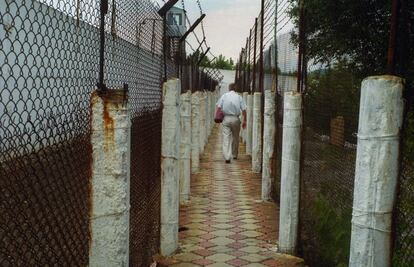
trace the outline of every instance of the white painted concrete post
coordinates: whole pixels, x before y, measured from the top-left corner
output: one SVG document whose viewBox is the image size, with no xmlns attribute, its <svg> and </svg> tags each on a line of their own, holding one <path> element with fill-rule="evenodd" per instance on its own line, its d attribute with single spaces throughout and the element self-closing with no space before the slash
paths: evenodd
<svg viewBox="0 0 414 267">
<path fill-rule="evenodd" d="M 300 93 L 294 92 L 287 92 L 284 96 L 284 111 L 283 134 L 282 154 L 281 177 L 280 200 L 279 248 L 282 253 L 295 254 L 297 242 L 300 192 L 300 164 L 301 142 L 302 116 L 302 97 Z"/>
<path fill-rule="evenodd" d="M 91 220 L 91 243 L 89 261 L 89 266 L 93 267 L 108 266 L 129 266 L 129 232 L 130 188 L 130 136 L 131 122 L 128 108 L 124 102 L 124 90 L 112 90 L 101 96 L 95 91 L 92 95 L 92 131 L 91 140 L 93 151 L 92 176 L 92 200 L 90 222 Z"/>
<path fill-rule="evenodd" d="M 256 92 L 253 96 L 253 116 L 252 139 L 252 171 L 256 173 L 260 173 L 262 165 L 262 132 L 261 125 L 262 121 L 261 106 L 261 92 Z"/>
<path fill-rule="evenodd" d="M 209 91 L 207 91 L 205 92 L 206 100 L 206 132 L 206 137 L 205 144 L 206 144 L 209 137 L 210 131 L 210 119 L 209 121 L 210 113 L 210 102 Z"/>
<path fill-rule="evenodd" d="M 191 149 L 192 147 L 191 156 L 191 164 L 192 172 L 194 173 L 199 171 L 200 153 L 200 147 L 199 143 L 200 139 L 200 99 L 199 92 L 196 92 L 192 94 L 191 105 L 192 103 L 192 119 L 191 134 L 192 138 L 191 139 Z"/>
<path fill-rule="evenodd" d="M 349 267 L 385 267 L 391 265 L 391 227 L 393 207 L 396 196 L 396 190 L 398 175 L 399 135 L 402 126 L 404 105 L 402 97 L 404 80 L 394 76 L 378 76 L 366 78 L 362 83 L 360 107 L 355 180 L 352 225 L 350 259 Z"/>
<path fill-rule="evenodd" d="M 180 135 L 181 139 L 180 154 L 180 203 L 184 204 L 188 202 L 190 198 L 190 190 L 191 168 L 191 152 L 192 148 L 191 139 L 191 92 L 189 91 L 181 95 L 181 106 L 180 110 L 181 122 L 181 129 Z"/>
<path fill-rule="evenodd" d="M 205 148 L 208 142 L 209 136 L 209 93 L 207 90 L 205 93 L 205 128 L 204 128 L 206 132 L 204 142 L 204 148 Z"/>
<path fill-rule="evenodd" d="M 211 105 L 211 131 L 212 133 L 215 124 L 214 119 L 215 112 L 216 98 L 216 93 L 217 92 L 213 91 L 211 97 L 212 98 Z"/>
<path fill-rule="evenodd" d="M 206 111 L 205 113 L 206 107 L 206 99 L 205 94 L 204 92 L 200 92 L 200 131 L 199 138 L 200 156 L 202 155 L 204 151 L 204 147 L 206 136 Z"/>
<path fill-rule="evenodd" d="M 248 95 L 247 98 L 247 118 L 246 127 L 247 131 L 246 146 L 246 154 L 248 155 L 252 155 L 252 139 L 253 119 L 253 95 Z"/>
<path fill-rule="evenodd" d="M 179 212 L 179 164 L 178 160 L 179 156 L 180 140 L 180 97 L 181 87 L 179 79 L 172 79 L 163 84 L 163 105 L 162 128 L 161 182 L 161 232 L 160 251 L 163 256 L 170 256 L 178 249 L 178 234 Z"/>
<path fill-rule="evenodd" d="M 208 138 L 210 137 L 212 121 L 211 116 L 211 103 L 212 101 L 211 96 L 211 92 L 209 91 L 207 91 L 207 129 L 208 133 L 207 135 L 207 139 L 206 143 L 208 143 Z"/>
<path fill-rule="evenodd" d="M 245 129 L 242 129 L 242 140 L 245 145 L 247 141 L 247 125 Z M 247 102 L 248 92 L 243 92 L 243 99 L 247 107 Z M 246 116 L 246 120 L 247 122 L 247 118 Z"/>
<path fill-rule="evenodd" d="M 268 200 L 271 198 L 272 178 L 272 168 L 273 156 L 275 140 L 275 129 L 276 131 L 275 122 L 275 93 L 269 90 L 265 90 L 264 120 L 263 153 L 262 178 L 262 189 L 261 194 L 262 196 L 262 200 Z"/>
</svg>

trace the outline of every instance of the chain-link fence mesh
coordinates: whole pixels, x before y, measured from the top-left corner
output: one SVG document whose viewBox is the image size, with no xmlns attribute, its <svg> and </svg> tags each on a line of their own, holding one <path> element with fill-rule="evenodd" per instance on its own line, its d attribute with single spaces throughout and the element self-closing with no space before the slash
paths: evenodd
<svg viewBox="0 0 414 267">
<path fill-rule="evenodd" d="M 89 207 L 91 167 L 90 122 L 89 100 L 91 91 L 95 89 L 99 38 L 95 22 L 97 18 L 97 9 L 93 2 L 83 3 L 80 12 L 72 1 L 31 1 L 18 0 L 0 2 L 0 153 L 0 266 L 84 266 L 88 264 L 89 234 Z"/>
<path fill-rule="evenodd" d="M 132 43 L 132 48 L 119 49 L 123 64 L 131 61 L 131 65 L 116 65 L 111 62 L 107 62 L 107 69 L 111 71 L 124 67 L 121 84 L 128 83 L 132 125 L 131 130 L 131 175 L 130 190 L 131 194 L 130 227 L 130 266 L 149 266 L 153 255 L 157 253 L 159 248 L 160 228 L 161 171 L 160 166 L 161 144 L 162 110 L 161 102 L 162 94 L 161 88 L 164 77 L 164 62 L 163 58 L 164 28 L 163 18 L 157 14 L 159 7 L 148 0 L 139 1 L 122 1 L 117 4 L 118 9 L 127 11 L 132 17 L 119 23 L 126 24 L 122 27 L 126 33 L 131 26 L 131 34 L 135 27 L 138 32 Z M 107 80 L 111 80 L 110 74 Z"/>
<path fill-rule="evenodd" d="M 407 79 L 406 97 L 407 109 L 403 133 L 401 172 L 398 198 L 395 212 L 394 233 L 393 262 L 395 266 L 413 266 L 413 260 L 413 163 L 413 109 L 412 98 L 414 70 L 412 56 L 414 9 L 412 4 L 405 0 L 399 1 L 397 39 L 395 47 L 390 39 L 392 2 L 376 1 L 327 2 L 322 5 L 320 1 L 281 0 L 283 1 L 264 1 L 264 14 L 275 12 L 276 17 L 269 25 L 265 18 L 263 28 L 265 44 L 269 44 L 266 38 L 271 31 L 274 39 L 272 46 L 260 48 L 261 21 L 259 16 L 240 54 L 236 79 L 240 91 L 260 91 L 260 79 L 264 79 L 264 89 L 273 88 L 276 92 L 276 136 L 274 160 L 274 187 L 273 196 L 278 202 L 280 191 L 283 120 L 283 94 L 287 91 L 303 91 L 304 117 L 301 179 L 300 228 L 299 252 L 310 266 L 347 266 L 349 258 L 358 122 L 360 89 L 362 80 L 368 76 L 390 73 L 390 57 L 386 51 L 395 52 L 395 73 Z M 263 52 L 264 58 L 264 74 L 260 76 L 260 56 Z M 277 3 L 273 11 L 272 3 Z"/>
<path fill-rule="evenodd" d="M 405 0 L 400 0 L 398 45 L 397 46 L 398 55 L 397 58 L 397 73 L 406 78 L 405 98 L 406 102 L 406 112 L 402 134 L 401 157 L 401 167 L 399 181 L 398 192 L 394 220 L 394 229 L 393 266 L 403 267 L 414 266 L 414 170 L 414 2 Z"/>
<path fill-rule="evenodd" d="M 272 195 L 276 202 L 280 200 L 281 166 L 282 160 L 283 112 L 283 96 L 285 92 L 297 90 L 297 69 L 298 49 L 297 44 L 292 41 L 292 34 L 297 33 L 298 29 L 293 25 L 293 21 L 288 12 L 292 9 L 292 3 L 288 1 L 279 1 L 277 7 L 277 15 L 275 27 L 276 45 L 276 63 L 277 67 L 276 72 L 276 80 L 277 84 L 276 91 L 276 112 L 275 116 L 276 120 L 276 128 L 274 162 L 274 167 L 275 169 Z"/>
<path fill-rule="evenodd" d="M 100 19 L 105 1 L 94 0 L 88 1 L 51 0 L 29 1 L 23 0 L 0 2 L 0 75 L 0 214 L 0 266 L 88 266 L 90 236 L 89 223 L 92 152 L 90 141 L 90 95 L 98 86 L 102 92 L 116 88 L 128 89 L 132 123 L 131 138 L 130 266 L 148 266 L 159 249 L 160 223 L 160 174 L 162 99 L 162 82 L 171 77 L 178 77 L 181 54 L 186 52 L 179 45 L 176 27 L 158 14 L 160 7 L 149 0 L 109 1 L 103 24 L 104 34 L 103 43 L 100 37 Z M 196 88 L 211 88 L 217 84 L 218 73 L 214 70 L 203 71 L 193 64 L 192 71 L 186 75 Z M 98 71 L 103 65 L 103 82 Z"/>
</svg>

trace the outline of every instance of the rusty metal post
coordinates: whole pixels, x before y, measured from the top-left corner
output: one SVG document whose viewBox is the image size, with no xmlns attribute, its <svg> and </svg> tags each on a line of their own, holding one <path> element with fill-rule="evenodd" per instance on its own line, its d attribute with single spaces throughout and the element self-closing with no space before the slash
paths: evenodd
<svg viewBox="0 0 414 267">
<path fill-rule="evenodd" d="M 261 7 L 260 26 L 261 24 L 260 31 L 260 52 L 259 65 L 260 63 L 259 70 L 259 89 L 262 94 L 262 103 L 263 105 L 264 95 L 264 47 L 264 19 L 265 11 L 264 4 L 264 0 L 261 0 Z"/>
<path fill-rule="evenodd" d="M 250 84 L 251 82 L 251 76 L 250 78 L 251 74 L 251 41 L 252 33 L 252 29 L 250 29 L 250 32 L 248 40 L 248 45 L 249 49 L 248 56 L 248 67 L 247 65 L 248 71 L 247 81 L 249 88 L 249 95 L 251 92 Z"/>
<path fill-rule="evenodd" d="M 279 76 L 278 69 L 278 52 L 277 35 L 278 17 L 278 0 L 275 0 L 276 4 L 274 18 L 274 61 L 275 65 L 273 70 L 274 80 L 274 85 L 272 89 L 276 92 L 277 92 L 278 84 L 278 74 Z"/>
<path fill-rule="evenodd" d="M 248 54 L 248 39 L 246 39 L 246 44 L 244 58 L 244 63 L 243 68 L 244 72 L 243 81 L 243 92 L 247 92 L 248 83 L 247 76 L 248 75 L 247 72 L 248 60 L 247 62 Z"/>
<path fill-rule="evenodd" d="M 304 46 L 303 48 L 304 42 L 304 13 L 303 0 L 301 0 L 300 3 L 300 8 L 299 29 L 299 48 L 298 55 L 297 76 L 297 92 L 302 92 L 303 88 L 303 66 L 304 68 L 303 52 Z"/>
<path fill-rule="evenodd" d="M 395 68 L 396 62 L 395 64 L 396 53 L 395 53 L 397 42 L 398 19 L 399 4 L 399 0 L 392 0 L 392 12 L 391 19 L 390 32 L 388 49 L 387 66 L 387 73 L 391 75 L 395 74 Z"/>
<path fill-rule="evenodd" d="M 261 93 L 261 108 L 260 113 L 261 119 L 263 122 L 264 116 L 265 101 L 264 86 L 264 27 L 265 5 L 264 0 L 261 0 L 261 17 L 260 38 L 260 56 L 259 77 L 259 89 Z M 264 138 L 263 140 L 264 134 L 264 123 L 261 123 L 261 135 L 260 140 L 261 144 L 260 147 L 262 148 L 260 152 L 261 152 L 261 156 L 262 158 L 261 163 L 263 162 L 263 156 Z M 263 168 L 262 163 L 261 165 L 262 169 L 260 170 L 263 171 Z"/>
<path fill-rule="evenodd" d="M 100 40 L 99 61 L 99 71 L 98 86 L 97 86 L 100 92 L 105 91 L 106 87 L 104 83 L 104 64 L 105 44 L 105 17 L 108 11 L 108 0 L 101 0 L 100 3 Z"/>
<path fill-rule="evenodd" d="M 256 71 L 257 64 L 256 66 L 257 50 L 257 28 L 258 18 L 256 18 L 255 21 L 255 25 L 254 42 L 254 47 L 253 64 L 253 76 L 252 87 L 252 91 L 255 92 L 256 90 Z"/>
</svg>

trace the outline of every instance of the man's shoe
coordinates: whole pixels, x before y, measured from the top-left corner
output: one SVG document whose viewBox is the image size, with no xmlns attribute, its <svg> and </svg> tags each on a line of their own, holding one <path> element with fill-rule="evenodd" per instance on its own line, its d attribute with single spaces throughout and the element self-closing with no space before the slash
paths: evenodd
<svg viewBox="0 0 414 267">
<path fill-rule="evenodd" d="M 229 160 L 224 161 L 228 164 L 232 162 Z"/>
<path fill-rule="evenodd" d="M 237 160 L 237 157 L 233 157 L 234 160 Z"/>
</svg>

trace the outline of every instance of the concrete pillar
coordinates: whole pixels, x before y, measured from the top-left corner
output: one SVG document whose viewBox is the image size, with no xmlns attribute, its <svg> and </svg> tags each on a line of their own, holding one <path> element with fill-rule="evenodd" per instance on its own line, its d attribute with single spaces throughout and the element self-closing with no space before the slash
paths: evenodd
<svg viewBox="0 0 414 267">
<path fill-rule="evenodd" d="M 91 241 L 89 259 L 89 266 L 129 266 L 129 244 L 130 190 L 130 139 L 131 123 L 129 110 L 126 104 L 124 90 L 111 90 L 102 95 L 94 92 L 91 99 L 92 105 L 92 133 L 91 138 L 93 159 L 92 168 L 92 187 L 91 194 L 92 198 L 90 218 L 91 226 Z"/>
<path fill-rule="evenodd" d="M 204 142 L 204 148 L 205 148 L 208 142 L 209 136 L 210 135 L 209 128 L 209 122 L 210 124 L 209 115 L 209 104 L 210 106 L 209 99 L 209 93 L 207 90 L 205 93 L 205 119 L 206 121 L 205 128 L 204 128 L 206 132 Z"/>
<path fill-rule="evenodd" d="M 205 92 L 206 96 L 206 135 L 205 144 L 206 144 L 210 134 L 210 103 L 211 105 L 210 92 L 208 91 Z"/>
<path fill-rule="evenodd" d="M 279 248 L 282 253 L 295 254 L 296 252 L 298 228 L 299 214 L 300 186 L 300 165 L 301 143 L 302 115 L 302 97 L 300 93 L 294 92 L 287 92 L 284 96 L 284 111 L 283 134 L 281 176 L 280 201 Z"/>
<path fill-rule="evenodd" d="M 242 129 L 242 140 L 245 145 L 247 141 L 247 126 L 246 129 Z M 248 92 L 243 92 L 243 99 L 247 107 L 247 102 Z M 247 122 L 247 118 L 246 116 L 246 120 Z"/>
<path fill-rule="evenodd" d="M 181 87 L 179 79 L 172 79 L 163 84 L 163 105 L 162 128 L 161 182 L 161 234 L 160 251 L 163 256 L 171 256 L 178 249 L 178 234 L 179 212 L 179 162 L 178 162 L 180 147 L 180 97 Z"/>
<path fill-rule="evenodd" d="M 191 149 L 192 151 L 191 136 L 192 132 L 191 131 L 191 92 L 189 91 L 181 95 L 181 103 L 180 108 L 181 124 L 180 135 L 181 139 L 180 154 L 180 203 L 184 204 L 188 202 L 190 198 L 190 190 L 191 168 Z"/>
<path fill-rule="evenodd" d="M 262 161 L 262 127 L 261 100 L 262 95 L 259 91 L 253 94 L 253 114 L 252 137 L 252 171 L 256 173 L 261 173 Z"/>
<path fill-rule="evenodd" d="M 247 132 L 246 137 L 246 154 L 248 155 L 252 155 L 252 139 L 253 119 L 253 95 L 248 95 L 247 98 L 247 119 L 246 126 Z"/>
<path fill-rule="evenodd" d="M 273 156 L 275 140 L 275 132 L 276 128 L 275 121 L 275 104 L 275 93 L 267 89 L 265 92 L 264 121 L 264 125 L 263 144 L 263 153 L 262 176 L 262 189 L 261 193 L 262 197 L 262 200 L 268 200 L 272 197 L 270 196 L 272 185 L 272 168 Z"/>
<path fill-rule="evenodd" d="M 199 143 L 200 139 L 200 97 L 199 92 L 196 92 L 192 94 L 191 105 L 192 105 L 191 136 L 191 164 L 192 172 L 194 173 L 199 171 L 200 153 L 200 147 Z"/>
<path fill-rule="evenodd" d="M 202 155 L 204 151 L 204 147 L 206 136 L 206 99 L 205 94 L 204 92 L 200 92 L 200 129 L 199 140 L 200 156 Z"/>
<path fill-rule="evenodd" d="M 212 104 L 213 100 L 212 97 L 212 93 L 210 90 L 208 93 L 208 130 L 209 136 L 210 136 L 213 123 L 212 112 Z"/>
<path fill-rule="evenodd" d="M 353 209 L 350 258 L 349 267 L 386 267 L 391 265 L 391 227 L 393 208 L 395 202 L 399 163 L 399 148 L 400 132 L 402 125 L 404 104 L 402 96 L 404 80 L 394 76 L 367 77 L 362 83 L 360 106 L 357 153 L 355 179 Z"/>
<path fill-rule="evenodd" d="M 211 123 L 211 132 L 213 129 L 215 124 L 214 121 L 215 110 L 216 98 L 216 93 L 214 90 L 211 95 L 211 119 L 210 117 Z"/>
</svg>

